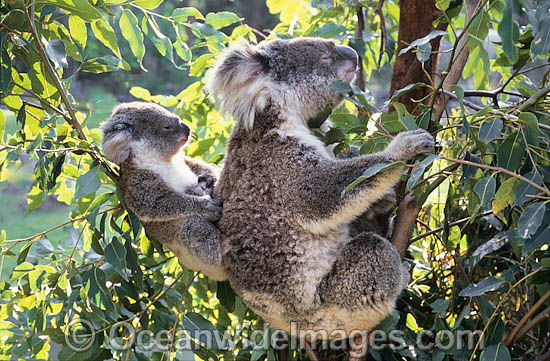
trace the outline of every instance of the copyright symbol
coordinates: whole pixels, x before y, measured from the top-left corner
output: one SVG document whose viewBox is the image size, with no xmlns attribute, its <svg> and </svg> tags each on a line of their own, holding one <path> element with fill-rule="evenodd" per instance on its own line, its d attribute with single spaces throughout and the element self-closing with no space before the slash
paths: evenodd
<svg viewBox="0 0 550 361">
<path fill-rule="evenodd" d="M 95 338 L 95 331 L 91 322 L 83 319 L 74 319 L 66 325 L 65 340 L 67 346 L 72 350 L 81 352 L 86 351 L 91 348 L 94 342 Z"/>
</svg>

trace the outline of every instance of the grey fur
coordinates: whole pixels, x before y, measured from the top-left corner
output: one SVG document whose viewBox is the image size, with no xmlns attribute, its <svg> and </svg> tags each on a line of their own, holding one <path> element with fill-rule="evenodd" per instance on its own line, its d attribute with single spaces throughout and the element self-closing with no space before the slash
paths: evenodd
<svg viewBox="0 0 550 361">
<path fill-rule="evenodd" d="M 103 147 L 106 157 L 120 165 L 120 175 L 118 184 L 124 194 L 126 206 L 135 213 L 144 226 L 147 235 L 165 244 L 179 259 L 186 267 L 201 271 L 206 275 L 217 280 L 226 280 L 225 268 L 222 263 L 220 231 L 211 223 L 217 221 L 221 215 L 221 207 L 211 196 L 214 185 L 218 176 L 218 170 L 213 166 L 195 159 L 182 156 L 180 152 L 190 134 L 189 127 L 176 116 L 158 105 L 138 102 L 120 104 L 113 112 L 111 118 L 102 125 L 103 136 Z"/>
<path fill-rule="evenodd" d="M 400 133 L 383 152 L 337 160 L 307 128 L 307 121 L 328 106 L 336 106 L 343 98 L 329 88 L 335 80 L 347 77 L 355 69 L 357 58 L 352 49 L 321 39 L 301 38 L 292 40 L 272 40 L 253 46 L 242 44 L 229 48 L 219 61 L 209 88 L 221 103 L 223 109 L 235 118 L 236 124 L 228 142 L 226 160 L 214 192 L 215 197 L 223 201 L 222 217 L 218 224 L 223 236 L 224 261 L 227 265 L 229 279 L 234 289 L 247 304 L 274 327 L 290 331 L 293 320 L 298 328 L 291 331 L 304 338 L 303 330 L 326 330 L 325 338 L 342 338 L 341 334 L 335 336 L 334 330 L 372 329 L 391 311 L 399 294 L 408 281 L 408 275 L 394 247 L 385 239 L 374 233 L 357 229 L 353 223 L 377 201 L 389 194 L 403 171 L 402 167 L 395 167 L 377 174 L 341 197 L 342 190 L 372 165 L 411 160 L 415 155 L 433 148 L 433 138 L 425 130 Z"/>
</svg>

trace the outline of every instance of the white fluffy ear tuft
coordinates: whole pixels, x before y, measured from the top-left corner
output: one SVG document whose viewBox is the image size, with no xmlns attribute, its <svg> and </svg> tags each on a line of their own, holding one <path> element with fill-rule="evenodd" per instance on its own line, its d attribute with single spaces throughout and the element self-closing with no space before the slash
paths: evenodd
<svg viewBox="0 0 550 361">
<path fill-rule="evenodd" d="M 212 77 L 206 89 L 217 99 L 223 112 L 231 114 L 246 130 L 252 130 L 254 123 L 255 113 L 264 109 L 267 103 L 271 86 L 271 82 L 266 74 L 268 67 L 265 57 L 261 54 L 257 48 L 245 42 L 232 45 L 226 49 L 218 61 Z"/>
<path fill-rule="evenodd" d="M 111 137 L 103 142 L 103 149 L 105 157 L 109 160 L 119 165 L 120 165 L 127 159 L 130 154 L 131 149 L 129 135 L 124 133 L 120 133 Z"/>
<path fill-rule="evenodd" d="M 100 126 L 103 133 L 103 143 L 102 145 L 104 154 L 107 159 L 119 165 L 120 165 L 129 157 L 131 149 L 131 134 L 130 129 L 131 125 L 127 122 L 124 116 L 114 115 Z"/>
</svg>

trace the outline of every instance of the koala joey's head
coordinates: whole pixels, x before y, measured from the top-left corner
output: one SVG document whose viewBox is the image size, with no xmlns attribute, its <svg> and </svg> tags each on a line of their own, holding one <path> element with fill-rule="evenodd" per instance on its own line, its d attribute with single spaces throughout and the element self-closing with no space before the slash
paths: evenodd
<svg viewBox="0 0 550 361">
<path fill-rule="evenodd" d="M 342 96 L 330 88 L 331 84 L 337 80 L 353 81 L 358 59 L 357 54 L 352 48 L 336 44 L 332 41 L 318 38 L 297 38 L 291 40 L 277 39 L 263 42 L 255 46 L 245 43 L 235 44 L 225 50 L 216 67 L 208 88 L 219 101 L 223 111 L 231 114 L 240 125 L 249 130 L 253 128 L 255 115 L 265 109 L 268 104 L 275 107 L 282 118 L 297 117 L 301 123 L 305 123 L 327 107 L 337 106 L 342 100 Z"/>
<path fill-rule="evenodd" d="M 185 145 L 190 134 L 190 129 L 180 118 L 158 105 L 141 102 L 132 102 L 118 105 L 114 110 L 109 120 L 103 123 L 101 127 L 103 134 L 103 148 L 105 156 L 110 160 L 119 165 L 126 161 L 131 153 L 138 153 L 168 161 Z"/>
</svg>

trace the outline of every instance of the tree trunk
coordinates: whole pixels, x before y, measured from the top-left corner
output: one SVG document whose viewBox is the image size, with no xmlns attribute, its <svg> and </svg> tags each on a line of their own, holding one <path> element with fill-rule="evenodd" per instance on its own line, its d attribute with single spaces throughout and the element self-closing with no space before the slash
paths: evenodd
<svg viewBox="0 0 550 361">
<path fill-rule="evenodd" d="M 436 8 L 434 0 L 400 0 L 400 13 L 398 39 L 398 47 L 396 53 L 397 58 L 393 68 L 393 72 L 391 82 L 390 94 L 391 94 L 409 84 L 420 82 L 430 84 L 430 80 L 426 73 L 430 75 L 431 79 L 435 82 L 437 72 L 438 54 L 436 53 L 439 49 L 441 37 L 434 39 L 430 42 L 432 49 L 432 54 L 429 60 L 425 62 L 424 66 L 425 72 L 422 68 L 422 65 L 412 50 L 402 55 L 398 55 L 401 50 L 417 39 L 425 36 L 434 30 L 443 30 L 447 27 L 447 23 L 439 23 L 437 27 L 433 27 L 433 22 L 441 15 L 441 11 Z M 430 89 L 426 87 L 422 87 L 413 90 L 396 99 L 398 102 L 402 103 L 411 114 L 418 114 L 420 111 L 413 100 L 423 99 L 431 93 Z"/>
</svg>

